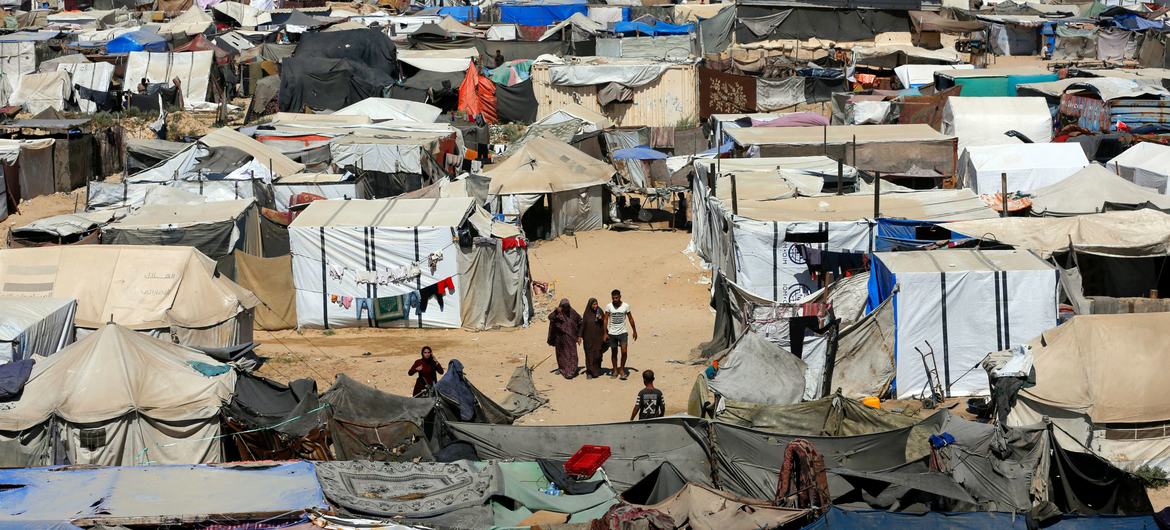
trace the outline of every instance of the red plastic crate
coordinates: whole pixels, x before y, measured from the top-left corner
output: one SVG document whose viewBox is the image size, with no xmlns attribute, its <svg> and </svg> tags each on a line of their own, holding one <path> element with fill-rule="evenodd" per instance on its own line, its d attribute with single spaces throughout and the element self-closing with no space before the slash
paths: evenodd
<svg viewBox="0 0 1170 530">
<path fill-rule="evenodd" d="M 610 446 L 584 445 L 564 464 L 565 471 L 570 475 L 587 478 L 593 476 L 602 466 L 611 455 L 611 450 Z"/>
</svg>

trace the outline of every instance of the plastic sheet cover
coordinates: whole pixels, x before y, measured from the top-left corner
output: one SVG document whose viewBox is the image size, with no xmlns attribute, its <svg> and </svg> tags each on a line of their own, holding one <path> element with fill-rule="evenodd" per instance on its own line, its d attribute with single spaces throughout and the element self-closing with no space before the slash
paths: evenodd
<svg viewBox="0 0 1170 530">
<path fill-rule="evenodd" d="M 177 78 L 181 81 L 184 104 L 188 106 L 206 102 L 212 63 L 215 53 L 211 51 L 157 53 L 145 52 L 131 52 L 127 61 L 125 79 L 138 80 L 146 78 L 150 83 L 161 83 L 170 86 L 173 79 Z"/>
</svg>

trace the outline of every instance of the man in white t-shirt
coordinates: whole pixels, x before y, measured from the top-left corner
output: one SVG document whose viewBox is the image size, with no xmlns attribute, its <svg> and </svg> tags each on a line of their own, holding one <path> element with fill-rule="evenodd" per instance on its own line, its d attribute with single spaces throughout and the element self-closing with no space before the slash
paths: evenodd
<svg viewBox="0 0 1170 530">
<path fill-rule="evenodd" d="M 604 339 L 605 343 L 611 350 L 611 357 L 613 368 L 611 372 L 611 377 L 619 377 L 625 381 L 628 377 L 626 366 L 628 351 L 628 341 L 632 331 L 632 338 L 636 341 L 638 337 L 636 326 L 629 304 L 622 301 L 620 290 L 614 289 L 611 293 L 612 302 L 604 307 L 604 326 L 606 333 Z M 619 348 L 621 355 L 621 361 L 619 366 L 618 359 Z"/>
</svg>

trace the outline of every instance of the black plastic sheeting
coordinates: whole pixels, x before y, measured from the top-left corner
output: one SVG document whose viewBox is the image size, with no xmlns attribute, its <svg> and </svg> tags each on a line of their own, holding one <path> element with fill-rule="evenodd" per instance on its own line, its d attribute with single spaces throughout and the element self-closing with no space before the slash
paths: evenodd
<svg viewBox="0 0 1170 530">
<path fill-rule="evenodd" d="M 1144 486 L 1139 477 L 1115 467 L 1110 463 L 1091 453 L 1079 453 L 1062 449 L 1056 442 L 1055 437 L 1051 436 L 1052 455 L 1049 478 L 1052 485 L 1051 500 L 1062 513 L 1073 513 L 1083 515 L 1116 514 L 1127 515 L 1152 513 L 1152 507 Z"/>
<path fill-rule="evenodd" d="M 497 105 L 496 109 L 501 122 L 513 122 L 529 124 L 536 120 L 538 108 L 538 104 L 533 89 L 533 82 L 531 78 L 512 86 L 497 85 L 495 92 Z"/>
<path fill-rule="evenodd" d="M 428 461 L 433 457 L 423 429 L 430 425 L 435 404 L 434 399 L 412 398 L 392 395 L 360 383 L 341 373 L 332 387 L 321 396 L 321 401 L 330 406 L 331 414 L 329 425 L 335 458 L 342 460 L 407 461 L 417 458 Z"/>
<path fill-rule="evenodd" d="M 234 420 L 254 429 L 259 428 L 269 429 L 295 437 L 307 436 L 312 430 L 325 426 L 328 416 L 327 407 L 322 407 L 317 395 L 316 381 L 307 378 L 295 380 L 286 385 L 241 371 L 237 376 L 234 396 L 223 412 Z"/>
<path fill-rule="evenodd" d="M 764 40 L 785 39 L 806 39 L 817 38 L 835 41 L 857 41 L 873 39 L 880 32 L 907 32 L 911 31 L 909 15 L 904 11 L 858 10 L 841 10 L 798 7 L 771 8 L 740 5 L 738 9 L 738 18 L 752 18 L 770 15 L 779 11 L 791 9 L 789 16 L 767 35 L 759 36 L 750 31 L 742 22 L 736 24 L 735 32 L 737 42 L 748 43 Z"/>
<path fill-rule="evenodd" d="M 396 82 L 399 73 L 395 46 L 385 34 L 373 29 L 355 29 L 335 32 L 313 32 L 304 34 L 293 55 L 283 62 L 279 100 L 281 111 L 301 112 L 305 107 L 318 110 L 336 110 L 370 97 L 381 97 L 384 89 Z"/>
</svg>

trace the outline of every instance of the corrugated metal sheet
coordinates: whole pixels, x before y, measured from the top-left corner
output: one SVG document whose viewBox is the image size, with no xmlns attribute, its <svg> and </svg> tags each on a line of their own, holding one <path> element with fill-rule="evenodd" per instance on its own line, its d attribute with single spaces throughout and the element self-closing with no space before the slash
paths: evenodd
<svg viewBox="0 0 1170 530">
<path fill-rule="evenodd" d="M 693 34 L 685 35 L 671 35 L 648 37 L 598 38 L 596 42 L 596 55 L 606 57 L 643 58 L 685 58 L 693 54 L 694 40 Z"/>
<path fill-rule="evenodd" d="M 619 126 L 651 126 L 656 127 L 679 126 L 683 124 L 693 125 L 698 123 L 699 109 L 696 66 L 692 64 L 671 66 L 657 81 L 634 89 L 634 101 L 630 103 L 614 103 L 603 109 L 597 102 L 597 86 L 568 87 L 550 85 L 548 66 L 544 64 L 536 64 L 532 69 L 533 89 L 539 105 L 538 120 L 570 104 L 576 104 L 603 114 Z"/>
</svg>

